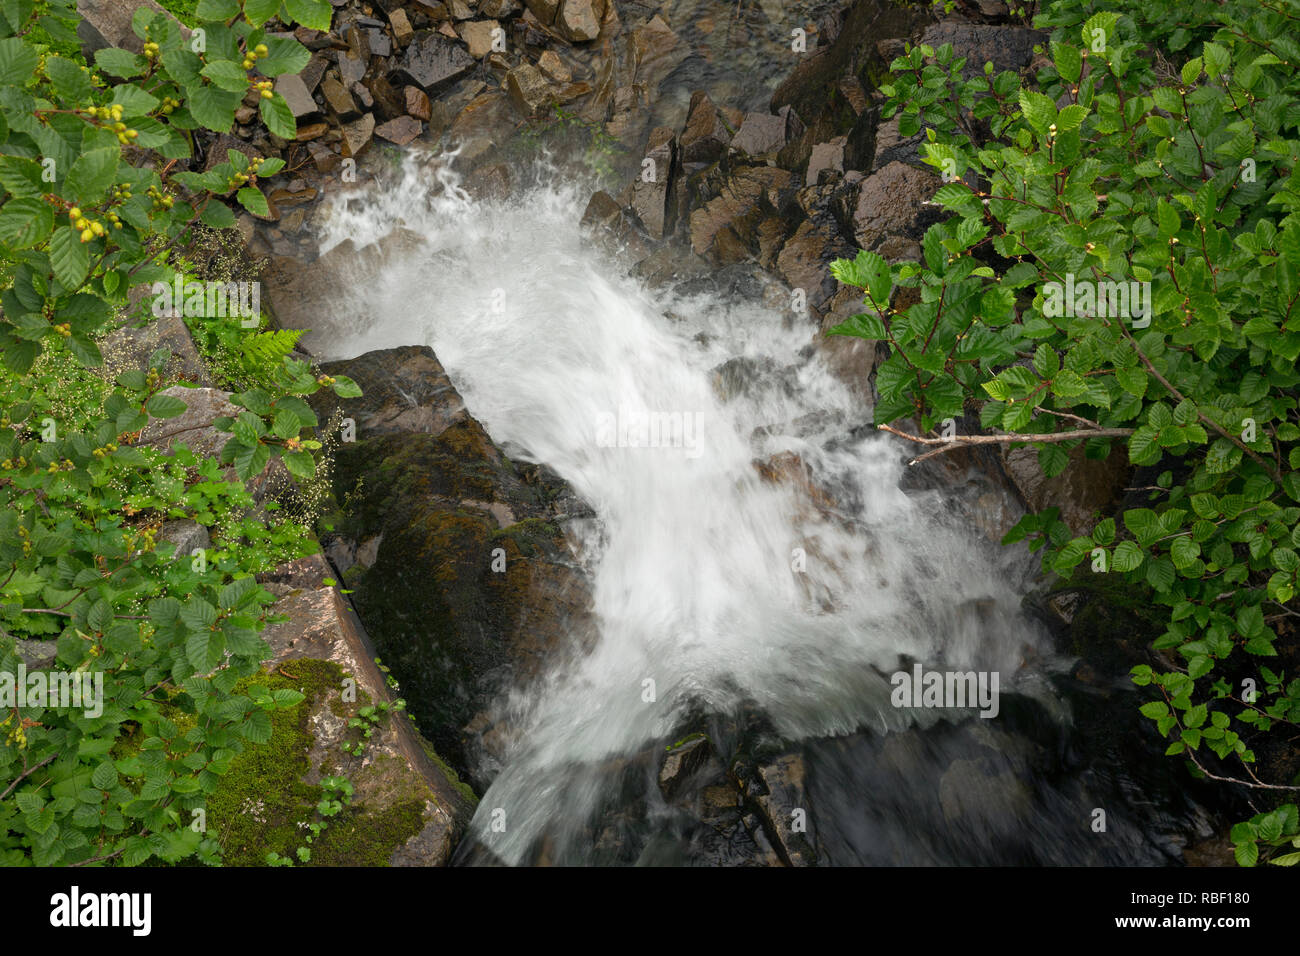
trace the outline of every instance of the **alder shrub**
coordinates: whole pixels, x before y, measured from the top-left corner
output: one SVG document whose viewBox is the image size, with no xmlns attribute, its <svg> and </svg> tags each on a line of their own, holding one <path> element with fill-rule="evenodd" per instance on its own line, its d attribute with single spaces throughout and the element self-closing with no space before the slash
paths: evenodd
<svg viewBox="0 0 1300 956">
<path fill-rule="evenodd" d="M 189 35 L 165 15 L 141 8 L 132 21 L 144 53 L 101 49 L 90 66 L 71 53 L 78 17 L 73 0 L 0 1 L 0 538 L 0 682 L 20 673 L 19 647 L 54 640 L 56 673 L 93 675 L 102 681 L 102 706 L 69 707 L 49 698 L 0 712 L 0 865 L 141 864 L 151 860 L 219 862 L 219 846 L 203 832 L 201 809 L 240 750 L 270 739 L 270 711 L 300 702 L 295 691 L 235 693 L 237 682 L 255 673 L 270 650 L 261 637 L 272 598 L 253 575 L 313 547 L 302 527 L 256 514 L 244 483 L 278 458 L 296 479 L 311 478 L 319 445 L 303 432 L 319 424 L 303 397 L 324 386 L 350 397 L 361 393 L 349 379 L 318 377 L 309 364 L 283 355 L 233 401 L 242 411 L 215 424 L 231 435 L 219 459 L 202 458 L 181 445 L 170 455 L 137 444 L 148 422 L 184 413 L 185 400 L 161 393 L 167 351 L 110 382 L 94 371 L 102 362 L 96 338 L 117 323 L 131 288 L 174 279 L 173 255 L 188 243 L 198 222 L 218 230 L 235 224 L 231 202 L 260 215 L 268 209 L 257 180 L 282 169 L 281 159 L 250 160 L 236 150 L 204 173 L 187 167 L 205 133 L 229 131 L 243 97 L 253 89 L 268 130 L 291 141 L 296 125 L 285 101 L 271 89 L 274 76 L 300 71 L 310 55 L 288 32 L 293 22 L 328 30 L 332 7 L 322 0 L 200 0 Z M 156 537 L 164 520 L 190 518 L 213 529 L 213 546 L 201 556 L 181 555 Z"/>
<path fill-rule="evenodd" d="M 1239 864 L 1300 862 L 1295 778 L 1271 779 L 1254 752 L 1264 743 L 1285 748 L 1300 723 L 1300 678 L 1275 662 L 1280 645 L 1295 659 L 1300 533 L 1300 371 L 1300 191 L 1292 175 L 1300 150 L 1300 42 L 1294 5 L 1256 0 L 1182 4 L 1126 3 L 1134 18 L 1070 1 L 1051 4 L 1036 23 L 1053 28 L 1044 66 L 1031 83 L 987 65 L 968 80 L 952 48 L 909 47 L 892 65 L 883 116 L 898 115 L 902 136 L 925 132 L 922 153 L 945 181 L 932 200 L 950 215 L 923 235 L 923 261 L 890 265 L 871 251 L 833 265 L 838 280 L 863 288 L 868 309 L 830 331 L 887 343 L 889 356 L 877 370 L 876 423 L 927 448 L 923 458 L 977 442 L 1034 447 L 1045 475 L 1060 474 L 1079 444 L 1089 458 L 1123 455 L 1149 477 L 1146 507 L 1126 507 L 1075 537 L 1053 508 L 1025 516 L 1004 538 L 1043 551 L 1043 569 L 1068 578 L 1107 573 L 1169 616 L 1154 646 L 1167 667 L 1134 667 L 1132 680 L 1158 694 L 1141 709 L 1193 773 L 1245 787 L 1268 809 L 1232 830 Z M 955 435 L 940 423 L 977 415 L 982 435 Z M 1176 48 L 1162 45 L 1176 19 Z"/>
</svg>

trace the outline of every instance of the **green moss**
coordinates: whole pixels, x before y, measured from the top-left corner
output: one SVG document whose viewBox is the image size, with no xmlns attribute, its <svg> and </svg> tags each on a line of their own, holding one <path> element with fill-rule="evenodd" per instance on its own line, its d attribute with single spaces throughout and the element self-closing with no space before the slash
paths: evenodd
<svg viewBox="0 0 1300 956">
<path fill-rule="evenodd" d="M 444 775 L 448 781 L 469 803 L 471 807 L 477 805 L 479 798 L 468 784 L 461 780 L 456 771 L 441 758 L 433 747 L 423 736 L 419 736 L 420 743 L 425 753 Z"/>
<path fill-rule="evenodd" d="M 310 755 L 314 740 L 309 724 L 310 715 L 317 710 L 321 695 L 337 689 L 346 675 L 336 663 L 322 660 L 300 659 L 284 663 L 280 669 L 241 681 L 240 690 L 255 682 L 274 689 L 289 688 L 301 691 L 307 698 L 295 707 L 272 712 L 272 738 L 267 744 L 249 748 L 232 761 L 231 768 L 207 803 L 209 831 L 221 846 L 226 866 L 261 866 L 271 851 L 294 859 L 297 848 L 306 845 L 306 824 L 322 820 L 314 807 L 322 795 L 319 787 L 305 781 L 312 768 Z M 407 798 L 397 800 L 377 812 L 358 801 L 328 821 L 328 826 L 311 845 L 311 865 L 384 866 L 393 850 L 422 829 L 425 800 L 415 791 Z M 329 708 L 337 714 L 337 695 L 329 693 Z M 372 765 L 365 773 L 376 772 Z"/>
</svg>

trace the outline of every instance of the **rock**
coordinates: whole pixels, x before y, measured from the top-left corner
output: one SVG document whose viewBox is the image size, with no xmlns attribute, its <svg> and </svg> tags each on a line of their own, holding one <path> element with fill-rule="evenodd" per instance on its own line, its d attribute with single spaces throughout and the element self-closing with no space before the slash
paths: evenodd
<svg viewBox="0 0 1300 956">
<path fill-rule="evenodd" d="M 558 84 L 564 85 L 572 82 L 572 73 L 564 64 L 556 53 L 551 50 L 545 50 L 538 59 L 537 66 L 550 80 Z"/>
<path fill-rule="evenodd" d="M 483 0 L 479 6 L 478 13 L 483 16 L 496 19 L 503 19 L 515 16 L 522 8 L 517 0 Z"/>
<path fill-rule="evenodd" d="M 945 20 L 931 25 L 926 29 L 919 42 L 938 48 L 947 43 L 953 44 L 954 56 L 968 58 L 961 75 L 966 81 L 977 75 L 982 75 L 985 62 L 993 62 L 995 72 L 1023 69 L 1029 65 L 1033 57 L 1033 46 L 1046 41 L 1048 33 L 1024 27 L 979 24 Z"/>
<path fill-rule="evenodd" d="M 370 143 L 375 127 L 375 120 L 373 114 L 367 113 L 357 120 L 342 127 L 344 139 L 343 144 L 343 155 L 355 158 Z"/>
<path fill-rule="evenodd" d="M 295 118 L 299 119 L 313 115 L 319 112 L 319 108 L 312 97 L 311 92 L 301 78 L 294 74 L 283 74 L 275 79 L 274 90 L 284 97 Z"/>
<path fill-rule="evenodd" d="M 357 89 L 358 98 L 372 102 L 380 116 L 387 122 L 407 115 L 404 95 L 383 75 L 376 75 L 371 77 Z"/>
<path fill-rule="evenodd" d="M 689 777 L 707 764 L 711 755 L 712 747 L 707 737 L 701 734 L 689 738 L 667 749 L 658 774 L 659 787 L 665 799 L 670 800 Z"/>
<path fill-rule="evenodd" d="M 717 109 L 705 91 L 696 91 L 691 98 L 687 120 L 680 138 L 683 163 L 713 162 L 723 156 L 731 140 L 731 134 Z"/>
<path fill-rule="evenodd" d="M 531 64 L 525 63 L 508 72 L 506 76 L 506 87 L 511 102 L 520 113 L 529 118 L 535 117 L 545 106 L 549 106 L 553 102 L 554 94 L 553 89 L 539 69 Z"/>
<path fill-rule="evenodd" d="M 297 142 L 305 142 L 316 139 L 326 134 L 330 129 L 330 125 L 324 122 L 314 123 L 315 124 L 300 125 L 295 138 Z"/>
<path fill-rule="evenodd" d="M 57 640 L 40 640 L 31 638 L 17 639 L 15 649 L 28 671 L 52 669 L 57 659 Z"/>
<path fill-rule="evenodd" d="M 327 76 L 321 86 L 321 91 L 329 107 L 340 120 L 346 121 L 355 118 L 360 112 L 350 92 L 339 80 L 332 76 Z"/>
<path fill-rule="evenodd" d="M 241 410 L 228 401 L 231 393 L 208 387 L 191 389 L 183 386 L 172 386 L 159 393 L 183 400 L 188 408 L 181 415 L 168 419 L 151 419 L 142 432 L 137 444 L 170 453 L 176 443 L 183 443 L 199 457 L 217 457 L 231 437 L 229 433 L 216 431 L 212 423 L 217 417 L 236 417 Z"/>
<path fill-rule="evenodd" d="M 396 7 L 388 12 L 388 17 L 392 28 L 394 40 L 400 48 L 404 47 L 414 38 L 414 31 L 405 11 L 400 7 Z"/>
<path fill-rule="evenodd" d="M 403 116 L 376 127 L 374 134 L 399 146 L 405 146 L 418 137 L 422 131 L 422 124 L 417 120 L 409 116 Z"/>
<path fill-rule="evenodd" d="M 239 762 L 209 802 L 209 822 L 222 838 L 227 861 L 258 865 L 272 844 L 287 854 L 298 840 L 291 829 L 297 820 L 310 818 L 319 794 L 319 778 L 331 774 L 345 775 L 355 788 L 346 823 L 342 819 L 314 841 L 313 863 L 364 865 L 430 866 L 447 864 L 473 813 L 474 795 L 448 770 L 403 712 L 391 711 L 375 725 L 362 754 L 344 754 L 341 744 L 358 739 L 349 722 L 362 706 L 394 703 L 394 695 L 374 660 L 374 649 L 345 598 L 322 582 L 330 569 L 318 555 L 278 569 L 264 585 L 278 597 L 271 613 L 288 618 L 264 632 L 272 653 L 265 664 L 266 683 L 299 690 L 305 695 L 294 748 L 287 749 L 247 796 L 223 800 L 226 780 L 239 780 Z M 355 695 L 340 695 L 345 677 L 354 681 Z M 280 834 L 289 826 L 288 843 Z"/>
<path fill-rule="evenodd" d="M 457 31 L 462 40 L 468 45 L 470 55 L 476 59 L 481 59 L 488 55 L 493 49 L 493 44 L 496 31 L 501 29 L 498 21 L 494 20 L 465 21 L 457 26 Z"/>
<path fill-rule="evenodd" d="M 605 14 L 605 0 L 563 0 L 554 20 L 555 27 L 564 38 L 572 42 L 586 42 L 596 39 L 600 32 L 601 23 Z"/>
<path fill-rule="evenodd" d="M 86 61 L 93 64 L 93 53 L 107 47 L 119 47 L 139 55 L 143 49 L 143 41 L 133 32 L 132 22 L 135 11 L 143 7 L 161 13 L 178 26 L 182 37 L 187 41 L 191 34 L 190 30 L 176 21 L 175 17 L 153 0 L 78 0 L 76 7 L 81 18 L 76 27 L 76 32 Z"/>
<path fill-rule="evenodd" d="M 581 220 L 581 226 L 587 229 L 598 227 L 609 227 L 621 219 L 623 214 L 623 206 L 613 197 L 603 191 L 596 191 L 590 198 Z"/>
<path fill-rule="evenodd" d="M 828 142 L 815 145 L 812 150 L 805 176 L 805 183 L 810 184 L 818 184 L 822 171 L 829 171 L 833 174 L 844 172 L 844 154 L 847 136 L 840 136 Z"/>
<path fill-rule="evenodd" d="M 497 89 L 477 95 L 462 111 L 453 123 L 449 132 L 450 141 L 460 146 L 458 161 L 464 169 L 473 164 L 496 147 L 503 145 L 513 133 L 516 123 L 508 98 Z"/>
<path fill-rule="evenodd" d="M 920 240 L 925 222 L 934 220 L 936 214 L 921 205 L 934 194 L 943 182 L 937 175 L 897 162 L 893 162 L 869 176 L 862 182 L 853 216 L 854 239 L 861 248 L 871 250 L 888 235 L 899 235 Z"/>
<path fill-rule="evenodd" d="M 760 156 L 775 152 L 785 145 L 787 121 L 784 117 L 752 112 L 747 114 L 743 123 L 730 143 L 731 147 L 752 156 Z"/>
<path fill-rule="evenodd" d="M 147 370 L 150 357 L 159 348 L 167 348 L 173 355 L 161 371 L 165 381 L 180 380 L 206 386 L 212 385 L 205 363 L 198 353 L 188 328 L 179 314 L 174 311 L 156 318 L 142 328 L 124 327 L 109 333 L 99 343 L 106 371 L 112 379 L 122 372 L 130 370 Z M 147 285 L 132 290 L 132 299 L 145 301 L 146 308 L 152 305 L 152 293 Z"/>
<path fill-rule="evenodd" d="M 506 459 L 475 420 L 460 416 L 461 396 L 435 375 L 422 393 L 439 402 L 430 414 L 457 418 L 439 433 L 387 433 L 338 446 L 333 477 L 335 499 L 349 502 L 337 536 L 359 543 L 381 534 L 372 566 L 348 572 L 357 609 L 381 656 L 401 682 L 421 730 L 455 766 L 464 766 L 465 727 L 508 686 L 535 677 L 558 653 L 581 648 L 590 634 L 588 587 L 566 543 L 561 518 L 549 503 L 566 492 L 547 479 L 533 478 Z M 345 374 L 381 372 L 388 360 L 362 358 L 330 366 Z"/>
<path fill-rule="evenodd" d="M 696 254 L 719 261 L 712 250 L 720 233 L 728 241 L 725 233 L 729 231 L 746 246 L 755 241 L 757 226 L 769 213 L 780 213 L 785 209 L 793 180 L 790 172 L 774 167 L 740 167 L 723 186 L 718 196 L 691 212 L 689 222 L 691 245 Z"/>
<path fill-rule="evenodd" d="M 865 156 L 865 160 L 855 157 L 849 168 L 868 170 L 880 169 L 892 162 L 896 161 L 919 167 L 923 164 L 918 153 L 924 134 L 919 132 L 910 137 L 902 137 L 899 131 L 899 119 L 897 115 L 877 126 L 868 150 L 865 140 L 857 151 Z M 850 133 L 850 148 L 854 143 L 854 134 Z M 876 114 L 874 108 L 871 113 Z"/>
<path fill-rule="evenodd" d="M 322 364 L 324 374 L 348 374 L 362 388 L 363 396 L 355 399 L 339 399 L 331 390 L 323 389 L 310 396 L 309 401 L 321 422 L 328 424 L 336 414 L 353 418 L 358 441 L 393 434 L 417 433 L 439 435 L 453 424 L 466 422 L 470 418 L 454 387 L 431 349 L 425 346 L 408 346 L 370 352 L 356 359 Z"/>
<path fill-rule="evenodd" d="M 379 29 L 368 29 L 367 34 L 367 43 L 371 56 L 388 57 L 392 51 L 392 44 L 390 39 L 384 31 Z"/>
<path fill-rule="evenodd" d="M 817 863 L 816 839 L 805 783 L 806 769 L 802 755 L 797 752 L 783 755 L 757 768 L 757 776 L 765 793 L 748 793 L 758 810 L 767 831 L 775 837 L 775 850 L 787 866 L 811 866 Z"/>
<path fill-rule="evenodd" d="M 1038 463 L 1036 448 L 1028 447 L 1002 450 L 1002 457 L 1005 471 L 1023 497 L 1030 510 L 1036 512 L 1052 506 L 1060 507 L 1060 518 L 1077 536 L 1090 533 L 1099 512 L 1103 515 L 1112 512 L 1119 501 L 1131 470 L 1122 452 L 1114 451 L 1105 459 L 1092 459 L 1085 457 L 1085 447 L 1080 445 L 1070 450 L 1068 463 L 1064 471 L 1050 479 L 1044 476 Z"/>
<path fill-rule="evenodd" d="M 196 549 L 207 549 L 211 547 L 211 538 L 206 527 L 190 519 L 182 519 L 164 522 L 158 536 L 158 540 L 172 543 L 175 549 L 172 555 L 176 558 L 193 556 Z"/>
<path fill-rule="evenodd" d="M 457 43 L 441 35 L 421 33 L 407 48 L 398 68 L 398 73 L 427 92 L 432 92 L 469 72 L 475 65 L 475 59 Z"/>
<path fill-rule="evenodd" d="M 473 7 L 465 0 L 445 0 L 445 4 L 451 17 L 458 21 L 467 20 L 474 15 Z"/>
<path fill-rule="evenodd" d="M 526 6 L 539 21 L 546 25 L 550 25 L 554 22 L 561 0 L 524 0 Z"/>
<path fill-rule="evenodd" d="M 818 224 L 811 220 L 805 220 L 785 243 L 777 257 L 777 269 L 793 289 L 803 289 L 810 309 L 820 313 L 835 293 L 837 284 L 829 269 L 830 262 L 842 258 L 853 259 L 857 251 L 839 235 L 838 231 L 825 224 Z"/>
<path fill-rule="evenodd" d="M 495 163 L 490 165 L 476 167 L 465 179 L 464 188 L 475 200 L 502 199 L 509 195 L 511 187 L 511 179 L 510 166 L 504 163 Z"/>
<path fill-rule="evenodd" d="M 657 90 L 664 79 L 686 59 L 690 52 L 660 15 L 656 14 L 646 23 L 632 31 L 630 45 L 634 67 L 634 81 L 650 90 Z"/>
<path fill-rule="evenodd" d="M 645 157 L 654 163 L 648 170 L 643 164 L 642 172 L 628 188 L 624 202 L 633 208 L 648 235 L 655 239 L 661 239 L 674 228 L 676 214 L 673 187 L 677 169 L 676 138 L 671 128 L 658 128 L 652 132 Z"/>
<path fill-rule="evenodd" d="M 339 74 L 345 86 L 349 86 L 353 83 L 359 82 L 364 78 L 367 67 L 367 62 L 350 50 L 339 53 L 337 61 Z M 408 56 L 412 48 L 408 47 Z"/>
<path fill-rule="evenodd" d="M 431 117 L 431 106 L 429 98 L 418 86 L 406 86 L 404 90 L 404 102 L 406 111 L 410 116 L 423 121 L 428 121 Z"/>
<path fill-rule="evenodd" d="M 210 170 L 214 166 L 229 161 L 228 151 L 233 150 L 241 152 L 250 159 L 257 158 L 262 158 L 263 154 L 252 145 L 237 137 L 226 134 L 219 134 L 215 141 L 208 148 L 204 165 L 204 171 Z"/>
</svg>

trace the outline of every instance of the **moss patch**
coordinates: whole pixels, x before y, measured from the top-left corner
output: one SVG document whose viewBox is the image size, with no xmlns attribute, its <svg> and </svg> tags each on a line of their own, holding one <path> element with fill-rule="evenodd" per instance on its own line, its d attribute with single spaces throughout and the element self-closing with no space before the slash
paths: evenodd
<svg viewBox="0 0 1300 956">
<path fill-rule="evenodd" d="M 229 772 L 207 803 L 209 831 L 221 846 L 226 866 L 261 866 L 271 851 L 294 859 L 297 848 L 306 845 L 307 823 L 323 821 L 315 808 L 322 790 L 304 780 L 312 769 L 309 755 L 314 742 L 309 726 L 310 715 L 318 709 L 321 695 L 338 688 L 345 675 L 336 663 L 322 660 L 298 659 L 282 665 L 285 671 L 294 675 L 293 680 L 277 670 L 247 679 L 241 685 L 256 683 L 275 689 L 286 688 L 300 690 L 307 698 L 295 707 L 272 712 L 272 738 L 267 744 L 249 748 L 233 760 Z M 420 831 L 423 825 L 424 800 L 413 796 L 376 811 L 358 802 L 328 820 L 328 827 L 311 843 L 311 865 L 385 866 L 393 850 Z"/>
</svg>

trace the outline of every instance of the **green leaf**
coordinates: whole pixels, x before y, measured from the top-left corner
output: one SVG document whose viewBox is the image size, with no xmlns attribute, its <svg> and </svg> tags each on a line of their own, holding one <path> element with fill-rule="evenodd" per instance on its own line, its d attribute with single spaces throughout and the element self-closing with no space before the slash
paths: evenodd
<svg viewBox="0 0 1300 956">
<path fill-rule="evenodd" d="M 83 243 L 77 230 L 71 226 L 63 226 L 55 231 L 50 243 L 50 262 L 58 281 L 67 289 L 78 289 L 85 280 L 90 262 L 88 243 Z"/>
<path fill-rule="evenodd" d="M 235 213 L 223 203 L 215 199 L 211 199 L 205 206 L 200 216 L 202 222 L 209 227 L 216 229 L 225 229 L 234 227 L 236 223 Z"/>
<path fill-rule="evenodd" d="M 228 60 L 212 60 L 205 65 L 200 72 L 204 76 L 210 79 L 221 89 L 242 94 L 249 88 L 249 78 L 247 72 L 240 66 Z"/>
<path fill-rule="evenodd" d="M 143 57 L 118 48 L 108 47 L 96 52 L 94 57 L 96 65 L 101 71 L 120 78 L 129 79 L 141 74 L 146 70 L 147 62 Z"/>
<path fill-rule="evenodd" d="M 183 400 L 177 397 L 161 394 L 156 394 L 150 398 L 146 405 L 146 410 L 152 417 L 162 419 L 177 417 L 185 412 L 188 406 Z"/>
<path fill-rule="evenodd" d="M 1022 88 L 1019 94 L 1019 104 L 1026 121 L 1040 134 L 1047 134 L 1049 126 L 1055 123 L 1057 116 L 1056 106 L 1050 98 L 1042 94 Z"/>
<path fill-rule="evenodd" d="M 261 117 L 269 131 L 287 140 L 293 140 L 297 134 L 296 121 L 290 108 L 282 96 L 276 92 L 270 99 L 261 98 L 259 108 Z"/>
<path fill-rule="evenodd" d="M 285 0 L 285 7 L 290 17 L 295 21 L 312 29 L 326 31 L 330 29 L 332 17 L 332 7 L 328 0 Z"/>
<path fill-rule="evenodd" d="M 46 203 L 38 199 L 19 198 L 11 200 L 0 209 L 0 243 L 16 251 L 32 247 L 48 238 L 53 227 L 54 217 L 52 208 Z"/>
<path fill-rule="evenodd" d="M 81 155 L 69 170 L 66 184 L 67 188 L 77 200 L 83 204 L 97 203 L 108 188 L 114 181 L 121 151 L 116 147 L 106 147 L 91 150 Z"/>
<path fill-rule="evenodd" d="M 12 86 L 20 88 L 33 78 L 38 62 L 38 53 L 23 39 L 14 37 L 0 41 L 0 86 Z"/>
<path fill-rule="evenodd" d="M 888 333 L 881 318 L 877 314 L 860 313 L 843 322 L 836 325 L 826 332 L 830 335 L 852 336 L 867 340 L 884 340 L 888 338 Z"/>
<path fill-rule="evenodd" d="M 244 14 L 249 23 L 256 27 L 260 27 L 265 22 L 275 16 L 280 8 L 281 0 L 244 0 Z"/>
<path fill-rule="evenodd" d="M 211 86 L 206 86 L 196 83 L 188 88 L 189 98 L 186 105 L 196 121 L 206 128 L 218 132 L 229 132 L 233 124 L 235 112 L 242 99 L 241 94 Z"/>
</svg>

